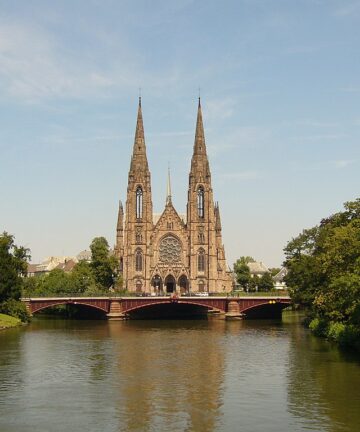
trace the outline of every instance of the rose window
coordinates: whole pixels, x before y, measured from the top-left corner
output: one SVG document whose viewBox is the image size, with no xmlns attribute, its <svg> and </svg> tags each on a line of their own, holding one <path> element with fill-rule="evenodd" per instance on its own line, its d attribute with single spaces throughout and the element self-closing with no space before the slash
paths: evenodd
<svg viewBox="0 0 360 432">
<path fill-rule="evenodd" d="M 181 249 L 181 245 L 180 241 L 176 238 L 172 236 L 167 236 L 161 241 L 159 249 L 160 255 L 160 261 L 164 262 L 165 263 L 173 263 L 178 262 L 180 261 Z"/>
</svg>

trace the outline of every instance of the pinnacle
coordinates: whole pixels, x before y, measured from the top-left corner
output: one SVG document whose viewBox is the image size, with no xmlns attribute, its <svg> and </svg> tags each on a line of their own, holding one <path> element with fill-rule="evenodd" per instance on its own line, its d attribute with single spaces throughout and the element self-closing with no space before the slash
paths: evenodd
<svg viewBox="0 0 360 432">
<path fill-rule="evenodd" d="M 170 170 L 170 166 L 168 169 L 167 187 L 166 204 L 166 205 L 171 204 L 172 195 L 171 194 L 171 187 Z"/>
</svg>

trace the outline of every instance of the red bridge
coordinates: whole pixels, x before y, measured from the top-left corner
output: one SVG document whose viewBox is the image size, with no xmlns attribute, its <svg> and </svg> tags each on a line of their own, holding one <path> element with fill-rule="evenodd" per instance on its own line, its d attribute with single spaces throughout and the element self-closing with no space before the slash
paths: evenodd
<svg viewBox="0 0 360 432">
<path fill-rule="evenodd" d="M 24 298 L 22 299 L 31 315 L 47 308 L 59 305 L 75 305 L 93 308 L 103 312 L 110 319 L 121 319 L 132 318 L 140 316 L 155 316 L 164 312 L 167 317 L 170 317 L 187 310 L 190 314 L 197 313 L 204 313 L 219 314 L 229 319 L 236 319 L 256 317 L 267 318 L 277 318 L 281 316 L 282 310 L 290 305 L 291 301 L 288 296 L 272 297 L 269 296 L 265 297 L 198 297 L 194 296 L 184 297 L 168 297 L 74 297 Z"/>
</svg>

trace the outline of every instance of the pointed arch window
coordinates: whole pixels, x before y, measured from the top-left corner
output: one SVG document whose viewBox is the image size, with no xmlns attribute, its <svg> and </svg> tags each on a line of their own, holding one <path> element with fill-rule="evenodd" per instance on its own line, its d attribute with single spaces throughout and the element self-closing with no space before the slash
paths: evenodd
<svg viewBox="0 0 360 432">
<path fill-rule="evenodd" d="M 142 218 L 143 208 L 143 191 L 141 187 L 142 186 L 138 186 L 136 190 L 136 217 L 137 219 L 141 219 Z"/>
<path fill-rule="evenodd" d="M 198 215 L 200 218 L 204 218 L 204 214 L 205 198 L 204 188 L 201 185 L 198 189 L 197 194 L 197 203 Z"/>
<path fill-rule="evenodd" d="M 135 270 L 138 271 L 142 271 L 143 267 L 143 255 L 141 250 L 139 249 L 137 249 L 135 255 Z"/>
<path fill-rule="evenodd" d="M 200 248 L 198 252 L 198 271 L 200 272 L 204 272 L 205 270 L 205 250 L 202 248 Z"/>
</svg>

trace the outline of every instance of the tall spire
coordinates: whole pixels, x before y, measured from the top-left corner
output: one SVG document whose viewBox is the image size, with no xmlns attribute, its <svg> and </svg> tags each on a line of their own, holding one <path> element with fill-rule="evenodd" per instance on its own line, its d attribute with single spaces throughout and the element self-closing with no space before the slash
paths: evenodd
<svg viewBox="0 0 360 432">
<path fill-rule="evenodd" d="M 208 159 L 206 150 L 205 137 L 202 116 L 201 100 L 199 96 L 198 105 L 196 127 L 194 145 L 192 158 L 191 163 L 190 177 L 190 181 L 203 181 L 211 176 L 210 171 Z"/>
<path fill-rule="evenodd" d="M 123 230 L 123 217 L 124 215 L 122 202 L 120 199 L 119 204 L 118 215 L 117 230 L 118 232 L 122 230 Z"/>
<path fill-rule="evenodd" d="M 222 228 L 221 226 L 221 222 L 219 206 L 218 201 L 215 205 L 215 230 L 218 232 L 220 232 Z"/>
<path fill-rule="evenodd" d="M 146 154 L 146 150 L 144 132 L 141 101 L 141 96 L 139 96 L 137 119 L 135 135 L 133 151 L 130 170 L 136 168 L 135 164 L 135 160 L 139 162 L 145 169 L 148 169 L 148 164 Z"/>
<path fill-rule="evenodd" d="M 167 186 L 166 204 L 166 205 L 171 204 L 171 184 L 170 171 L 170 167 L 168 167 L 168 171 Z"/>
<path fill-rule="evenodd" d="M 124 227 L 123 223 L 124 219 L 124 215 L 123 206 L 121 201 L 119 201 L 118 217 L 117 224 L 116 235 L 115 254 L 118 257 L 120 257 L 122 253 L 123 249 L 124 231 Z"/>
<path fill-rule="evenodd" d="M 197 154 L 206 155 L 205 137 L 204 132 L 202 116 L 201 101 L 200 97 L 199 96 L 198 102 L 198 106 L 197 119 L 195 136 L 194 149 L 194 154 Z"/>
</svg>

